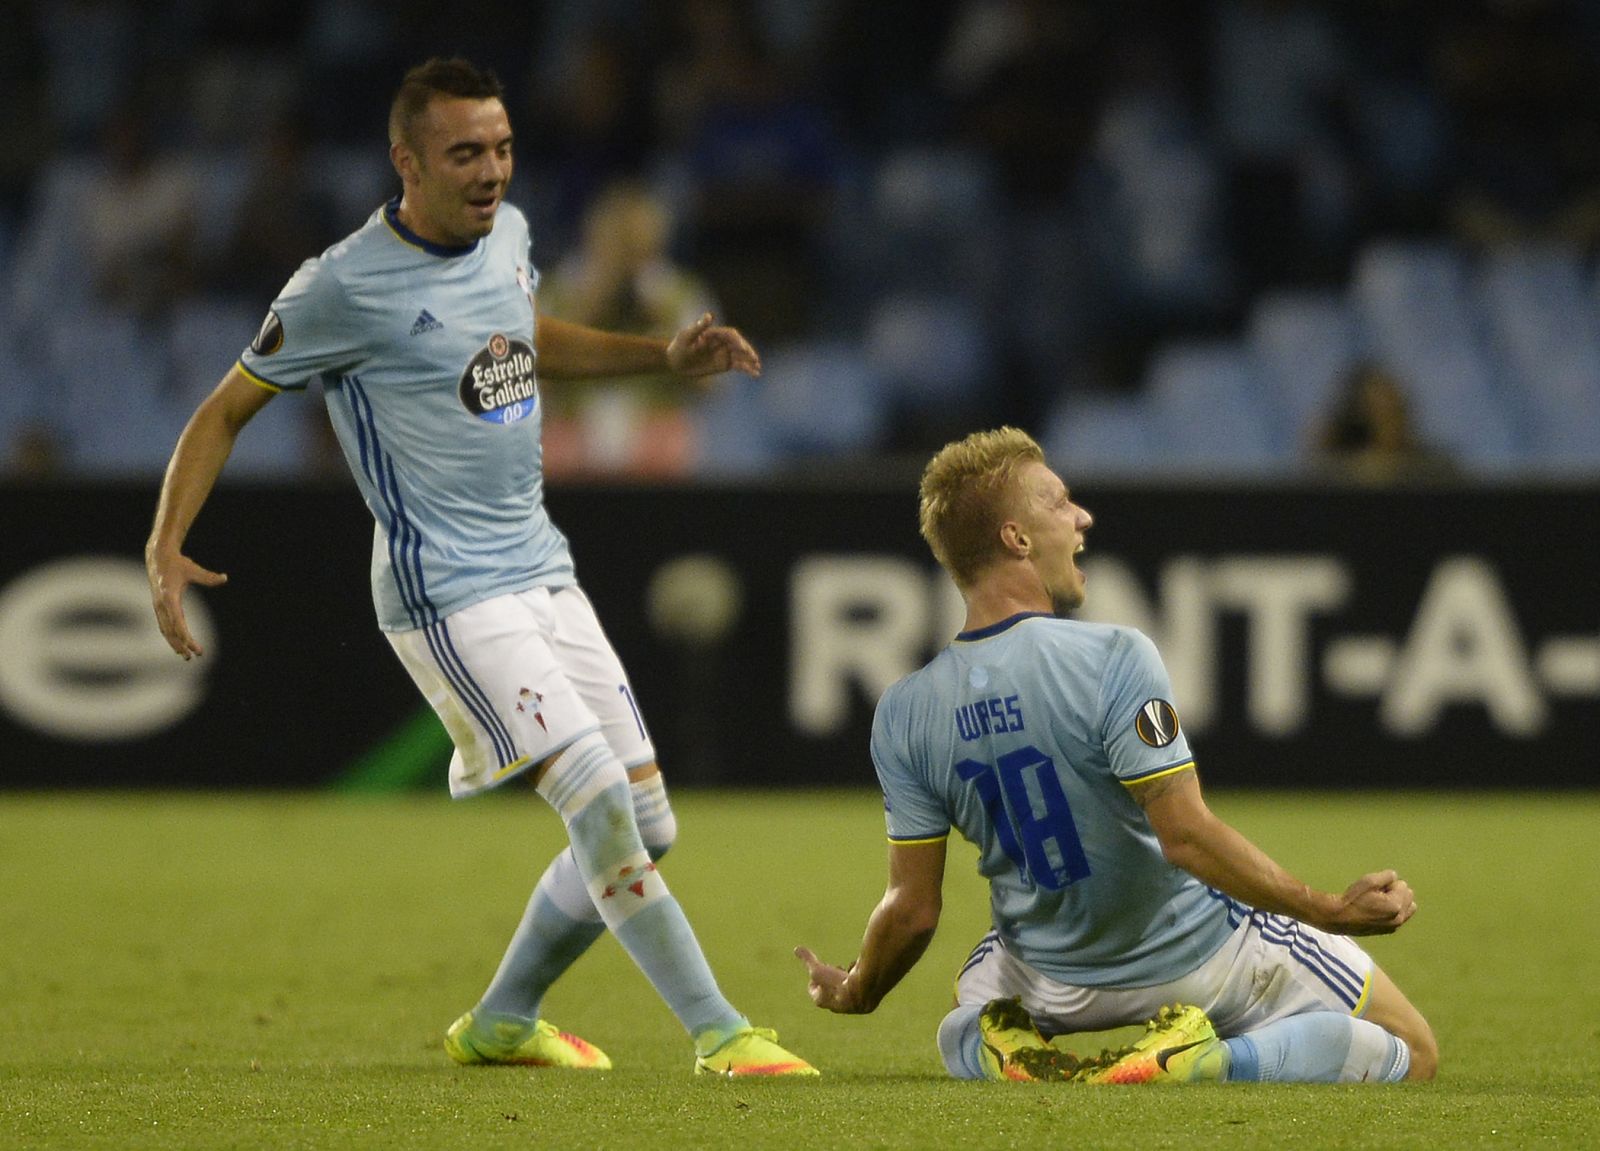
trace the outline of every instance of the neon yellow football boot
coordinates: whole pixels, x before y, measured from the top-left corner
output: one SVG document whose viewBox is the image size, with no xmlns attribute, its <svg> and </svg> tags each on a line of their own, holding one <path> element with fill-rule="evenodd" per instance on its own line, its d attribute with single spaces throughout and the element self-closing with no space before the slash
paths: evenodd
<svg viewBox="0 0 1600 1151">
<path fill-rule="evenodd" d="M 1199 1007 L 1174 1004 L 1162 1008 L 1156 1017 L 1148 1022 L 1146 1035 L 1114 1060 L 1082 1077 L 1081 1082 L 1097 1084 L 1173 1083 L 1223 1079 L 1228 1067 L 1227 1050 L 1217 1037 L 1209 1019 Z"/>
<path fill-rule="evenodd" d="M 985 1006 L 979 1017 L 981 1044 L 979 1055 L 986 1078 L 996 1080 L 1051 1082 L 1070 1082 L 1079 1076 L 1085 1064 L 1070 1052 L 1052 1046 L 1040 1035 L 1029 1013 L 1021 1004 L 1020 997 L 993 1000 Z"/>
<path fill-rule="evenodd" d="M 473 1013 L 469 1011 L 450 1026 L 444 1041 L 445 1050 L 454 1061 L 465 1065 L 488 1064 L 510 1064 L 566 1069 L 609 1070 L 613 1064 L 604 1052 L 581 1038 L 559 1030 L 544 1019 L 536 1020 L 531 1029 L 514 1022 L 498 1021 L 480 1026 L 475 1023 Z"/>
<path fill-rule="evenodd" d="M 695 1075 L 715 1075 L 731 1078 L 762 1077 L 816 1077 L 821 1073 L 805 1061 L 777 1044 L 777 1034 L 773 1029 L 748 1027 L 731 1033 L 725 1037 L 711 1036 L 713 1043 L 710 1051 L 696 1057 Z"/>
</svg>

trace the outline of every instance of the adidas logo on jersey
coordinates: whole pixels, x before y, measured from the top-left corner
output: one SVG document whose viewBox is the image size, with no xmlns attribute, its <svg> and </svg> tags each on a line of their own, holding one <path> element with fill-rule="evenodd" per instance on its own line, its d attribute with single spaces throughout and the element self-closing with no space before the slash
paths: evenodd
<svg viewBox="0 0 1600 1151">
<path fill-rule="evenodd" d="M 415 336 L 430 331 L 442 329 L 444 325 L 433 316 L 427 309 L 423 309 L 419 313 L 410 330 L 410 335 Z"/>
</svg>

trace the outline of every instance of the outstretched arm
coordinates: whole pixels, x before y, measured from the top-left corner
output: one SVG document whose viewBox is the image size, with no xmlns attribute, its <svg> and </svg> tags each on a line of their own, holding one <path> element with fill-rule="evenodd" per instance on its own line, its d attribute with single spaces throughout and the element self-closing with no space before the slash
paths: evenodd
<svg viewBox="0 0 1600 1151">
<path fill-rule="evenodd" d="M 1196 772 L 1185 770 L 1130 788 L 1156 833 L 1166 859 L 1215 889 L 1262 910 L 1285 914 L 1332 933 L 1352 935 L 1388 934 L 1402 926 L 1417 909 L 1410 886 L 1392 870 L 1370 873 L 1357 880 L 1341 895 L 1319 891 L 1295 878 L 1238 831 L 1213 814 L 1204 801 Z"/>
<path fill-rule="evenodd" d="M 715 325 L 709 312 L 698 320 L 677 332 L 671 340 L 609 332 L 541 315 L 537 318 L 536 341 L 540 377 L 553 380 L 567 380 L 647 374 L 672 374 L 693 380 L 735 370 L 757 377 L 762 369 L 758 354 L 736 329 Z"/>
<path fill-rule="evenodd" d="M 818 1006 L 840 1014 L 870 1014 L 921 958 L 935 931 L 942 908 L 941 890 L 946 858 L 946 841 L 942 839 L 932 843 L 890 844 L 889 881 L 885 894 L 870 916 L 858 959 L 846 969 L 826 964 L 805 947 L 797 947 L 795 953 L 808 967 L 810 996 Z"/>
<path fill-rule="evenodd" d="M 183 543 L 224 465 L 240 430 L 275 394 L 253 382 L 236 365 L 189 419 L 166 470 L 152 530 L 144 554 L 157 622 L 170 647 L 186 660 L 204 652 L 189 630 L 182 606 L 183 593 L 191 582 L 214 587 L 226 582 L 227 576 L 201 567 L 182 553 Z"/>
</svg>

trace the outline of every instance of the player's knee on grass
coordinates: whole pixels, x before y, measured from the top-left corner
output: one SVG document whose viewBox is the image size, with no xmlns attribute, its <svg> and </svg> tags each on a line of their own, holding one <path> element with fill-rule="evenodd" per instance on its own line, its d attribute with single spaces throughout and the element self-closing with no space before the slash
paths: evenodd
<svg viewBox="0 0 1600 1151">
<path fill-rule="evenodd" d="M 1407 1078 L 1413 1080 L 1429 1081 L 1435 1078 L 1438 1069 L 1439 1053 L 1437 1042 L 1430 1026 L 1422 1019 L 1420 1034 L 1408 1035 L 1399 1035 L 1400 1040 L 1406 1043 L 1410 1054 L 1410 1065 Z"/>
<path fill-rule="evenodd" d="M 1371 999 L 1363 1017 L 1394 1035 L 1407 1046 L 1411 1064 L 1406 1078 L 1413 1080 L 1431 1080 L 1436 1076 L 1439 1059 L 1438 1045 L 1430 1025 L 1381 967 L 1373 967 Z"/>
</svg>

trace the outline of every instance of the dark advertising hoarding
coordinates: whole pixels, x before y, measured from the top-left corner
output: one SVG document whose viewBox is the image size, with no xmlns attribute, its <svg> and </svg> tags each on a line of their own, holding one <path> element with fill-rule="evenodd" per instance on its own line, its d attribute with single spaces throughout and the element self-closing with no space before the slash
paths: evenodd
<svg viewBox="0 0 1600 1151">
<path fill-rule="evenodd" d="M 1307 487 L 1097 485 L 1074 492 L 1098 517 L 1089 537 L 1087 617 L 1137 625 L 1157 639 L 1172 675 L 1177 704 L 1206 777 L 1214 784 L 1285 786 L 1593 786 L 1600 782 L 1600 558 L 1591 526 L 1600 501 L 1596 487 L 1474 487 L 1380 491 Z M 227 587 L 199 593 L 193 614 L 209 655 L 187 664 L 167 652 L 151 621 L 139 556 L 154 493 L 127 487 L 29 487 L 0 491 L 8 544 L 0 558 L 0 787 L 287 787 L 324 785 L 407 747 L 426 782 L 443 787 L 444 755 L 409 681 L 374 625 L 367 584 L 372 524 L 351 488 L 218 488 L 190 539 L 194 558 L 231 575 Z M 917 537 L 914 479 L 891 486 L 556 488 L 552 513 L 571 537 L 581 579 L 627 666 L 665 767 L 675 782 L 747 786 L 872 785 L 866 741 L 876 694 L 926 659 L 961 626 L 960 600 Z"/>
</svg>

